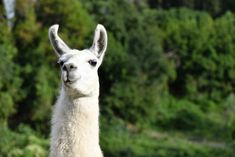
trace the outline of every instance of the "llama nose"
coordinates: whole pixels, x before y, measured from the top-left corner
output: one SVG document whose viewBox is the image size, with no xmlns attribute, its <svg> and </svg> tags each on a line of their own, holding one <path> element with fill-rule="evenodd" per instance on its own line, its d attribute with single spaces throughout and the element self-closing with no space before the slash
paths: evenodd
<svg viewBox="0 0 235 157">
<path fill-rule="evenodd" d="M 64 64 L 62 68 L 64 71 L 71 71 L 76 69 L 77 67 L 72 63 L 66 63 L 68 64 Z"/>
</svg>

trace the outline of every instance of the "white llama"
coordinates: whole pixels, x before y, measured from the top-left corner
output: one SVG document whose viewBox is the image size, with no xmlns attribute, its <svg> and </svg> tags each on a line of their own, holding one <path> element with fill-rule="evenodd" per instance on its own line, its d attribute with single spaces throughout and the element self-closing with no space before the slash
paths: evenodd
<svg viewBox="0 0 235 157">
<path fill-rule="evenodd" d="M 59 25 L 54 25 L 49 28 L 49 39 L 55 51 L 59 58 L 58 62 L 61 67 L 61 75 L 62 85 L 59 97 L 54 107 L 52 121 L 51 139 L 50 148 L 50 157 L 103 157 L 99 144 L 99 107 L 98 103 L 99 89 L 99 80 L 97 72 L 98 68 L 101 64 L 107 47 L 107 34 L 105 29 L 102 25 L 98 24 L 95 31 L 92 48 L 82 50 L 70 49 L 57 34 Z"/>
</svg>

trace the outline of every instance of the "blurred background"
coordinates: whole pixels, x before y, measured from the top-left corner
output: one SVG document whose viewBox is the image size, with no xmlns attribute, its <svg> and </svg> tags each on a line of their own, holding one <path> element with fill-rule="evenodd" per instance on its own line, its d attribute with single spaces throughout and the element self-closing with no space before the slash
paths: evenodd
<svg viewBox="0 0 235 157">
<path fill-rule="evenodd" d="M 91 46 L 94 32 L 97 23 L 103 24 L 109 33 L 108 49 L 102 65 L 99 71 L 101 88 L 100 103 L 101 112 L 100 121 L 101 128 L 100 139 L 103 152 L 106 157 L 235 157 L 235 151 L 235 13 L 235 0 L 108 0 L 1 0 L 0 5 L 0 141 L 0 157 L 48 157 L 51 110 L 58 94 L 60 83 L 60 70 L 56 64 L 57 58 L 49 42 L 47 33 L 50 26 L 56 23 L 60 24 L 59 35 L 73 48 L 83 49 Z"/>
</svg>

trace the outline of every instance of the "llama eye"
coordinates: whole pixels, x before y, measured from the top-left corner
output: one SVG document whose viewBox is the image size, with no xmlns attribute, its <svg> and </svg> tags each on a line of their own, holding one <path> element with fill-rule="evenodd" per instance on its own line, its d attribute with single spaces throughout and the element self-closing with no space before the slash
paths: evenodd
<svg viewBox="0 0 235 157">
<path fill-rule="evenodd" d="M 89 60 L 88 63 L 92 66 L 96 66 L 97 62 L 96 60 Z"/>
<path fill-rule="evenodd" d="M 64 63 L 65 62 L 61 61 L 56 62 L 61 66 L 64 64 Z"/>
</svg>

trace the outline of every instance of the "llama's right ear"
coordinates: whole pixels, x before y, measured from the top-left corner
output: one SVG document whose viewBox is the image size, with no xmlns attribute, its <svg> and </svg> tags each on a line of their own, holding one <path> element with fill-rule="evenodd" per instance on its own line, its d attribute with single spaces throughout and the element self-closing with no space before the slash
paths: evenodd
<svg viewBox="0 0 235 157">
<path fill-rule="evenodd" d="M 65 53 L 69 51 L 70 49 L 63 41 L 58 35 L 58 30 L 59 26 L 58 24 L 54 24 L 56 25 L 52 25 L 49 29 L 49 32 L 48 33 L 51 44 L 53 47 L 53 48 L 58 56 L 60 56 Z"/>
<path fill-rule="evenodd" d="M 94 35 L 93 44 L 91 48 L 90 49 L 97 57 L 97 59 L 98 57 L 100 61 L 100 65 L 102 61 L 106 50 L 107 48 L 107 34 L 106 30 L 104 26 L 100 24 L 98 24 L 95 31 Z"/>
</svg>

